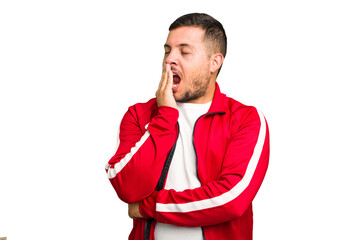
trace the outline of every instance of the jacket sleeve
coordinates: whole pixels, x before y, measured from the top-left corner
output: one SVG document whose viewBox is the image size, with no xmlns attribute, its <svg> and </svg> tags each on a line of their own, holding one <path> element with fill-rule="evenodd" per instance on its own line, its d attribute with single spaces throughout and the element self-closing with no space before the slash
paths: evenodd
<svg viewBox="0 0 360 240">
<path fill-rule="evenodd" d="M 264 178 L 267 169 L 269 158 L 269 136 L 268 127 L 265 119 L 261 113 L 254 109 L 245 120 L 245 123 L 238 127 L 236 131 L 232 136 L 225 154 L 222 169 L 219 179 L 195 189 L 189 189 L 179 192 L 172 190 L 163 190 L 154 192 L 140 203 L 140 213 L 146 218 L 153 218 L 158 222 L 171 224 L 179 226 L 195 227 L 211 225 L 227 222 L 241 216 L 249 207 L 257 192 Z"/>
<path fill-rule="evenodd" d="M 141 129 L 135 110 L 131 107 L 125 114 L 120 125 L 120 144 L 115 154 L 106 165 L 106 172 L 111 183 L 120 199 L 127 203 L 133 203 L 138 202 L 148 196 L 154 191 L 164 165 L 167 156 L 175 142 L 177 137 L 176 130 L 176 125 L 178 117 L 178 110 L 170 107 L 160 106 L 157 115 L 153 117 L 145 127 L 145 129 Z"/>
</svg>

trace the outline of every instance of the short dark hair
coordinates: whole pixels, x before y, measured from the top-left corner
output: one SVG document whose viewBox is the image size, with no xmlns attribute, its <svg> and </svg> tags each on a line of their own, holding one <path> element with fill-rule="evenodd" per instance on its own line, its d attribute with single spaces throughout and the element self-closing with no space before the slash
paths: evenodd
<svg viewBox="0 0 360 240">
<path fill-rule="evenodd" d="M 216 51 L 212 53 L 215 53 L 219 52 L 225 57 L 227 49 L 227 39 L 224 28 L 220 22 L 207 14 L 203 13 L 193 13 L 187 14 L 182 16 L 177 19 L 170 25 L 169 30 L 170 31 L 180 27 L 186 26 L 199 27 L 205 31 L 204 38 L 205 41 L 209 42 L 209 48 L 214 51 Z"/>
</svg>

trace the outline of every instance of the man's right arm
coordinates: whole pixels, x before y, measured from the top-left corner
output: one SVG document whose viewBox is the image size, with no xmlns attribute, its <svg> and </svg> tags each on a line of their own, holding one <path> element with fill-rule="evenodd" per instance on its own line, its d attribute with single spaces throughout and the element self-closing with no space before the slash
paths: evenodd
<svg viewBox="0 0 360 240">
<path fill-rule="evenodd" d="M 135 118 L 130 109 L 124 116 L 120 126 L 120 144 L 115 154 L 110 160 L 106 166 L 106 170 L 110 181 L 118 195 L 120 199 L 127 203 L 133 203 L 138 202 L 151 194 L 154 190 L 161 173 L 163 167 L 167 156 L 175 142 L 177 137 L 176 130 L 176 126 L 178 115 L 178 111 L 172 107 L 159 107 L 158 114 L 153 118 L 147 126 L 144 134 Z"/>
<path fill-rule="evenodd" d="M 120 144 L 115 154 L 106 165 L 106 169 L 109 179 L 120 199 L 127 203 L 135 203 L 140 201 L 149 196 L 154 191 L 164 165 L 167 156 L 176 141 L 177 137 L 176 125 L 179 114 L 176 108 L 176 103 L 172 93 L 172 74 L 170 70 L 170 66 L 165 66 L 159 86 L 156 93 L 158 108 L 158 112 L 145 127 L 140 125 L 138 119 L 135 109 L 132 106 L 123 117 L 120 127 Z"/>
</svg>

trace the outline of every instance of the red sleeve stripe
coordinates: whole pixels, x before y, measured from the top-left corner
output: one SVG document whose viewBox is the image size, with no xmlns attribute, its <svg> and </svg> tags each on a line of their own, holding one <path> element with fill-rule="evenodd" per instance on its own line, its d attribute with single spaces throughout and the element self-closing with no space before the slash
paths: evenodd
<svg viewBox="0 0 360 240">
<path fill-rule="evenodd" d="M 267 129 L 265 119 L 262 113 L 258 112 L 260 120 L 260 129 L 257 142 L 254 149 L 253 154 L 249 162 L 247 169 L 243 178 L 240 182 L 236 184 L 233 188 L 219 196 L 207 199 L 178 204 L 174 203 L 156 203 L 156 212 L 179 212 L 183 213 L 207 209 L 216 207 L 221 206 L 233 200 L 239 196 L 249 185 L 259 161 L 263 148 L 266 136 Z"/>
<path fill-rule="evenodd" d="M 115 177 L 126 165 L 133 157 L 145 142 L 150 136 L 150 132 L 148 131 L 146 131 L 144 135 L 141 137 L 140 141 L 136 143 L 134 147 L 131 148 L 129 153 L 125 155 L 126 156 L 113 166 L 111 169 L 109 164 L 106 164 L 106 168 L 109 180 Z"/>
</svg>

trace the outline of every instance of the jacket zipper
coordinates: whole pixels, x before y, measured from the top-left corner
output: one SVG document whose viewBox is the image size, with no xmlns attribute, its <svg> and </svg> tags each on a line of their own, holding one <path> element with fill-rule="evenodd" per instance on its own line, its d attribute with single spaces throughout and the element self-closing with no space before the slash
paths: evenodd
<svg viewBox="0 0 360 240">
<path fill-rule="evenodd" d="M 197 176 L 200 182 L 200 180 L 198 172 L 198 158 L 196 149 L 194 140 L 195 128 L 198 121 L 198 120 L 204 116 L 219 114 L 223 114 L 222 115 L 226 113 L 227 112 L 208 112 L 204 114 L 199 117 L 196 121 L 193 128 L 192 140 L 193 146 L 195 152 L 196 160 L 196 170 Z M 201 227 L 203 238 L 205 240 L 206 240 L 204 231 L 203 227 Z"/>
<path fill-rule="evenodd" d="M 164 187 L 165 181 L 171 162 L 175 151 L 178 138 L 179 137 L 180 129 L 179 123 L 177 123 L 178 127 L 178 133 L 177 138 L 168 155 L 164 164 L 160 177 L 156 186 L 155 190 L 158 191 L 162 190 Z M 144 234 L 144 238 L 145 240 L 149 240 L 150 238 L 151 227 L 153 222 L 153 219 L 147 219 L 145 225 Z"/>
<path fill-rule="evenodd" d="M 171 162 L 176 148 L 176 144 L 179 136 L 180 131 L 180 127 L 179 123 L 177 123 L 178 127 L 178 135 L 176 140 L 166 160 L 155 190 L 158 191 L 162 190 L 164 186 L 165 181 Z M 209 115 L 221 114 L 225 114 L 225 112 L 209 112 L 200 116 L 196 121 L 194 125 L 192 137 L 192 141 L 195 153 L 196 159 L 196 168 L 197 176 L 199 180 L 198 169 L 198 160 L 197 153 L 194 141 L 194 138 L 195 128 L 198 121 L 201 117 Z M 145 240 L 149 240 L 150 238 L 151 227 L 153 222 L 153 219 L 147 219 L 145 226 L 144 233 L 144 238 Z M 205 240 L 205 236 L 204 232 L 203 227 L 201 227 L 204 240 Z"/>
<path fill-rule="evenodd" d="M 196 170 L 198 179 L 200 180 L 198 173 L 198 160 L 197 153 L 194 141 L 194 137 L 196 125 L 199 119 L 203 117 L 204 116 L 219 114 L 223 114 L 222 115 L 226 113 L 227 112 L 210 112 L 206 113 L 200 116 L 195 122 L 193 129 L 192 139 L 193 147 L 195 152 L 196 160 Z"/>
</svg>

